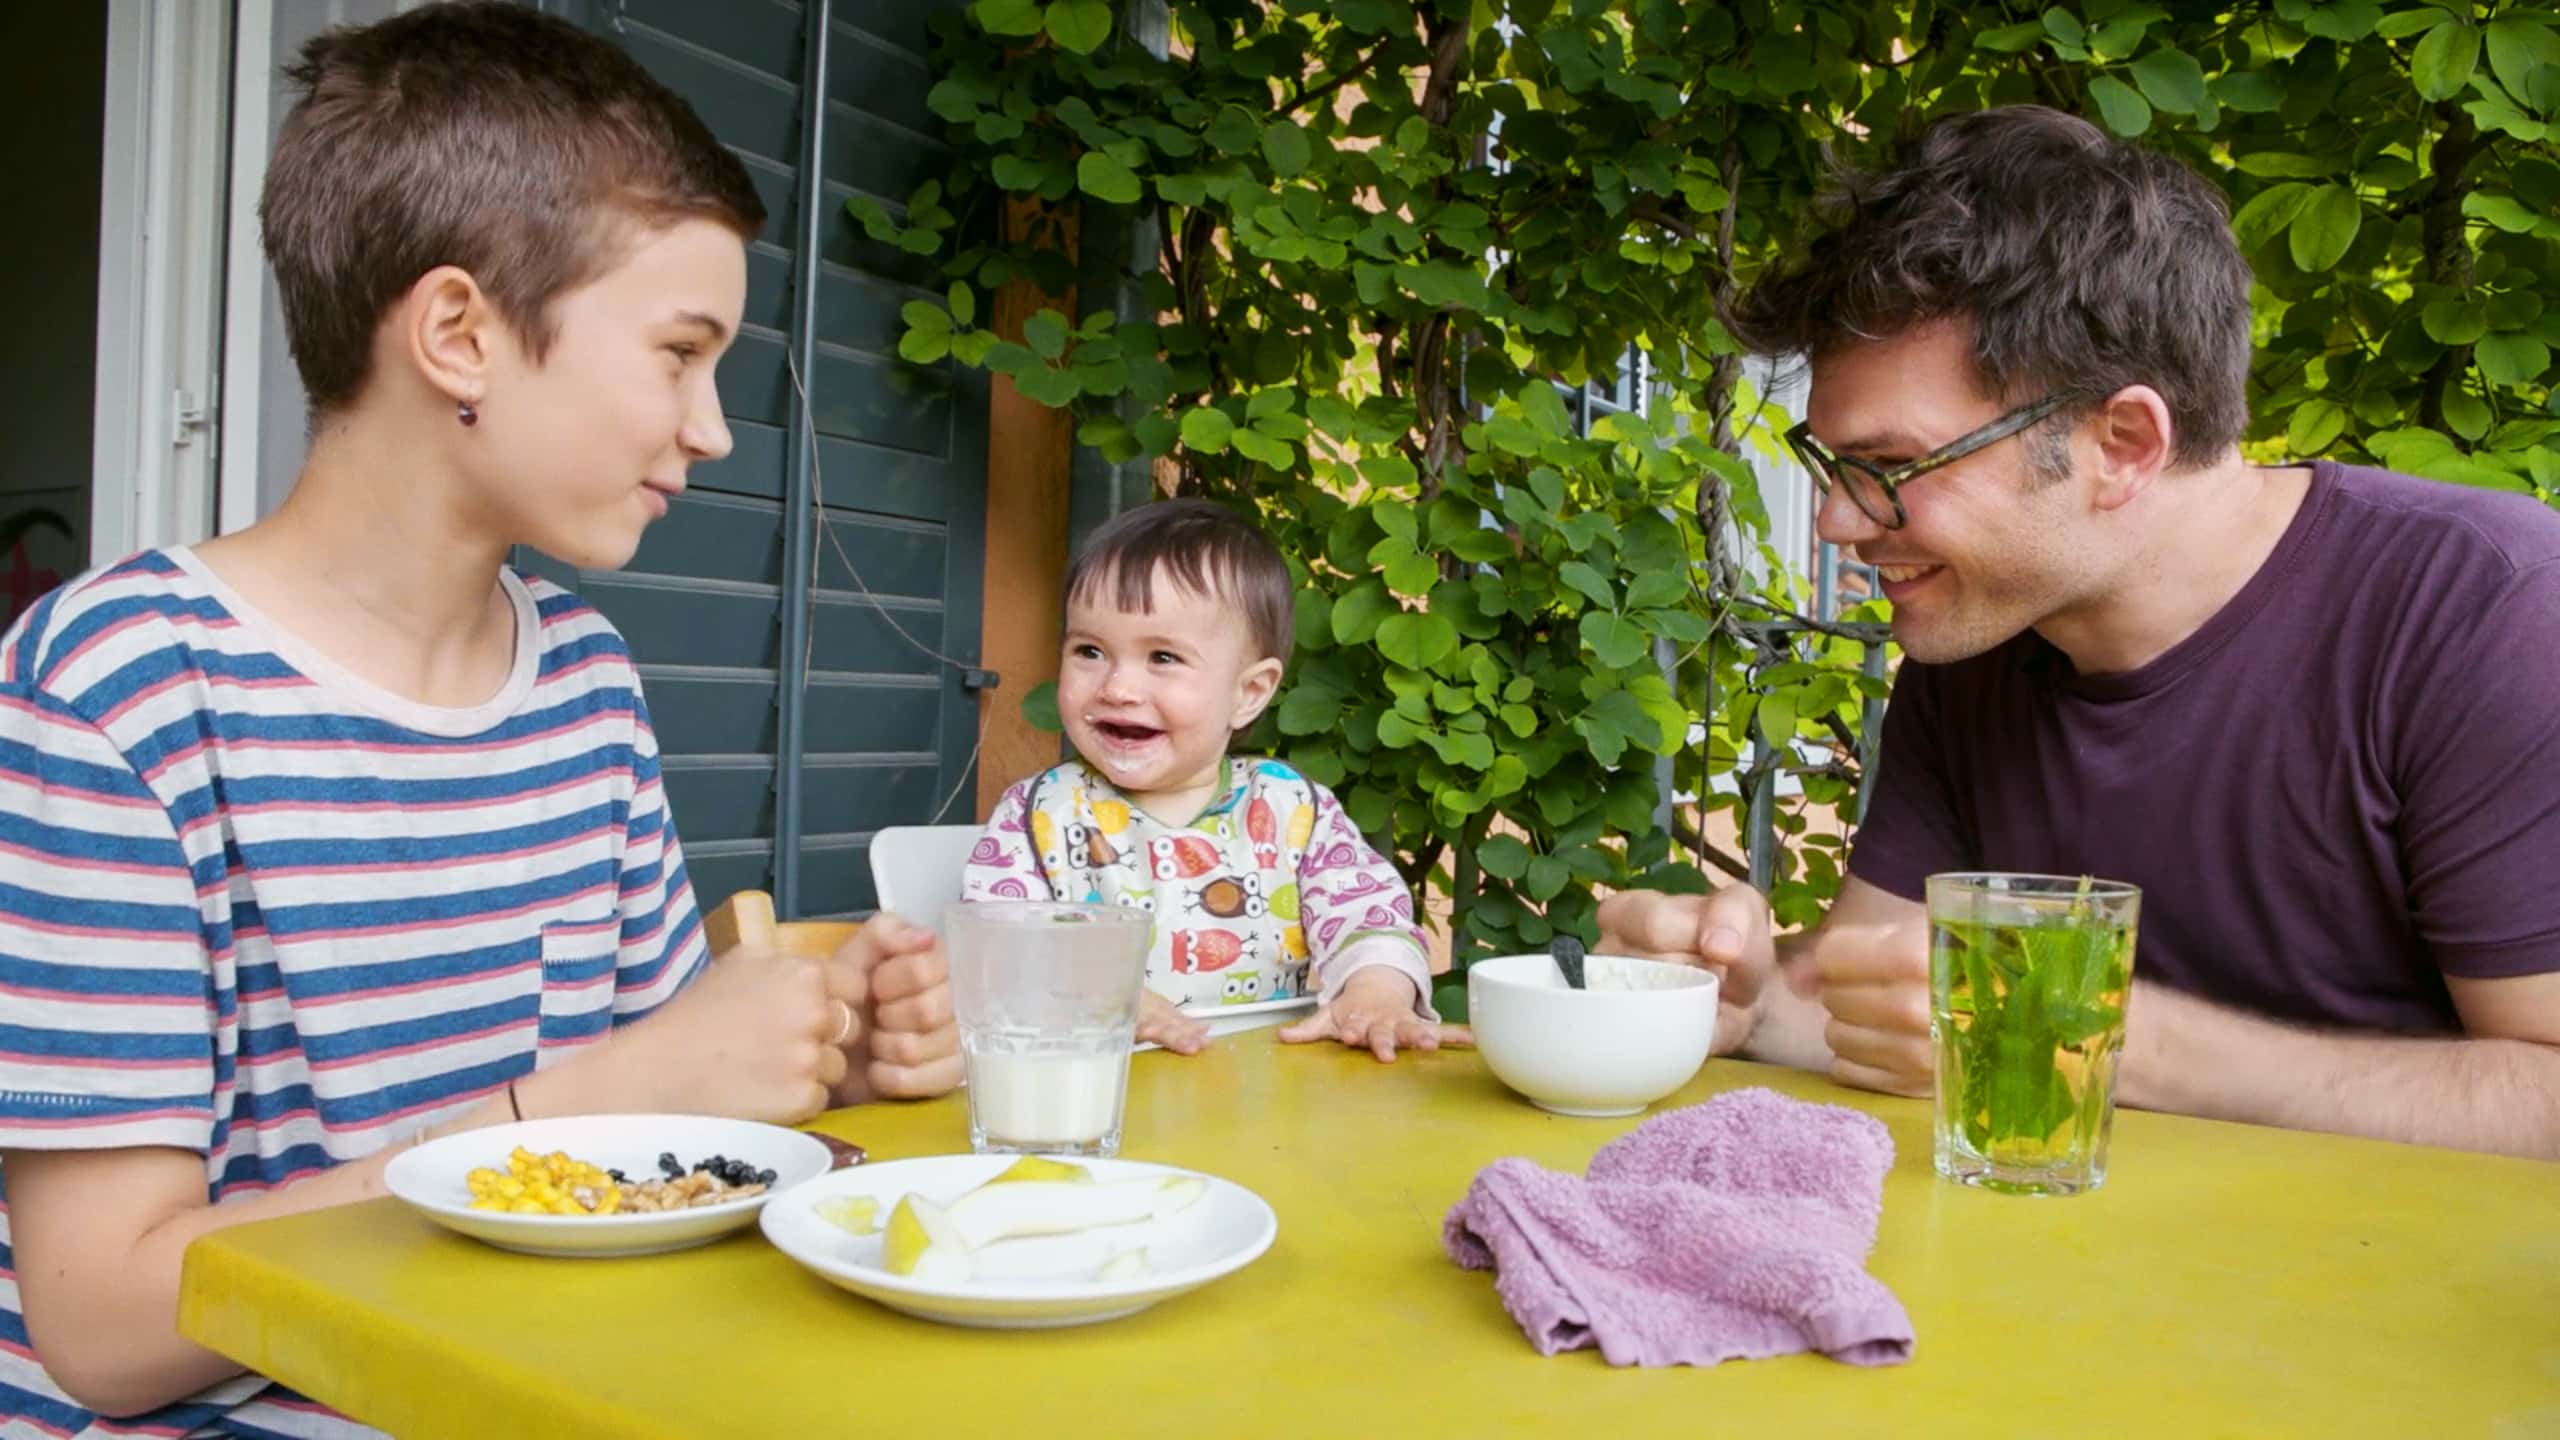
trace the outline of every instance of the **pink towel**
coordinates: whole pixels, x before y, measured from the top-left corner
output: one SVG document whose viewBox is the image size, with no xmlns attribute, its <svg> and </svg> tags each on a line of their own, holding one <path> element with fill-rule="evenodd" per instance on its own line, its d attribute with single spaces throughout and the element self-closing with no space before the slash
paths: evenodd
<svg viewBox="0 0 2560 1440">
<path fill-rule="evenodd" d="M 1518 1157 L 1498 1161 L 1481 1172 L 1444 1223 L 1444 1244 L 1460 1267 L 1494 1270 L 1502 1303 L 1543 1355 L 1597 1344 L 1611 1365 L 1714 1365 L 1733 1358 L 1764 1358 L 1814 1349 L 1853 1365 L 1904 1363 L 1915 1342 L 1910 1320 L 1897 1298 L 1863 1268 L 1875 1237 L 1893 1146 L 1883 1124 L 1855 1110 L 1803 1102 L 1755 1087 L 1658 1116 L 1598 1151 L 1586 1177 L 1554 1173 Z"/>
</svg>

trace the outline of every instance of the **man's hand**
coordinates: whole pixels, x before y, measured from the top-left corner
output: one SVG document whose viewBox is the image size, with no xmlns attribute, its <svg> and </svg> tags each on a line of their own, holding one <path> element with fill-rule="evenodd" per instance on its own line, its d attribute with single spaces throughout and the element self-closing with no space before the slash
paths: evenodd
<svg viewBox="0 0 2560 1440">
<path fill-rule="evenodd" d="M 1424 1020 L 1416 1010 L 1421 995 L 1410 977 L 1388 965 L 1370 965 L 1353 973 L 1333 1002 L 1305 1020 L 1279 1030 L 1278 1039 L 1291 1045 L 1332 1039 L 1352 1048 L 1367 1048 L 1380 1062 L 1393 1063 L 1400 1048 L 1430 1052 L 1445 1044 L 1472 1045 L 1471 1033 L 1463 1027 Z"/>
<path fill-rule="evenodd" d="M 1707 896 L 1684 896 L 1633 890 L 1609 896 L 1600 907 L 1601 952 L 1708 968 L 1720 975 L 1719 1010 L 1711 1054 L 1729 1054 L 1748 1043 L 1759 1017 L 1761 997 L 1777 967 L 1769 907 L 1764 896 L 1748 886 L 1734 884 Z"/>
<path fill-rule="evenodd" d="M 1823 1037 L 1833 1055 L 1831 1075 L 1842 1083 L 1866 1089 L 1925 1098 L 1934 1092 L 1934 1053 L 1929 1026 L 1929 960 L 1926 950 L 1827 946 L 1816 950 L 1814 967 L 1824 1008 L 1830 1013 Z"/>
</svg>

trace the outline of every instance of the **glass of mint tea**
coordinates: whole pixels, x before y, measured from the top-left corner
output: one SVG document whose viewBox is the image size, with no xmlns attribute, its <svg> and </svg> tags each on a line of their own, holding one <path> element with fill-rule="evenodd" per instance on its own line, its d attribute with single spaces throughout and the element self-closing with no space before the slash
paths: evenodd
<svg viewBox="0 0 2560 1440">
<path fill-rule="evenodd" d="M 2081 877 L 1994 873 L 1948 873 L 1925 881 L 1931 940 L 1931 1029 L 1936 1052 L 1935 1165 L 1939 1174 L 1963 1184 L 2014 1194 L 2069 1195 L 2096 1188 L 2106 1177 L 2116 1068 L 2122 1047 L 2141 896 L 2135 885 Z"/>
</svg>

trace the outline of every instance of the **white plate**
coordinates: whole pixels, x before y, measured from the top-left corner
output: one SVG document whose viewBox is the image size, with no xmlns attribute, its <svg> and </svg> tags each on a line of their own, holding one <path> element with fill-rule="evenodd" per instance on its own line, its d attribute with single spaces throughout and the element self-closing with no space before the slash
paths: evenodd
<svg viewBox="0 0 2560 1440">
<path fill-rule="evenodd" d="M 449 1135 L 406 1150 L 392 1160 L 384 1175 L 390 1193 L 440 1225 L 501 1248 L 536 1255 L 604 1257 L 654 1254 L 704 1243 L 748 1226 L 766 1201 L 783 1190 L 826 1174 L 833 1160 L 826 1145 L 812 1136 L 755 1122 L 689 1115 L 597 1115 L 536 1120 Z M 656 1157 L 672 1151 L 684 1166 L 717 1154 L 777 1172 L 776 1183 L 762 1194 L 733 1202 L 672 1212 L 586 1216 L 535 1215 L 471 1210 L 466 1176 L 482 1167 L 504 1170 L 517 1145 L 541 1155 L 557 1150 L 602 1168 L 619 1169 L 634 1180 L 662 1177 Z"/>
<path fill-rule="evenodd" d="M 888 1162 L 841 1171 L 792 1189 L 765 1208 L 761 1223 L 765 1235 L 788 1256 L 835 1285 L 912 1316 L 961 1326 L 1019 1329 L 1071 1326 L 1121 1318 L 1225 1276 L 1262 1256 L 1277 1236 L 1277 1216 L 1258 1195 L 1230 1182 L 1202 1175 L 1209 1189 L 1199 1200 L 1168 1218 L 1059 1236 L 999 1242 L 976 1253 L 974 1277 L 962 1284 L 933 1284 L 891 1274 L 881 1267 L 882 1236 L 856 1237 L 818 1217 L 815 1206 L 836 1197 L 868 1195 L 878 1200 L 882 1225 L 899 1199 L 912 1192 L 940 1202 L 950 1202 L 1015 1163 L 1018 1156 L 961 1155 Z M 1126 1160 L 1080 1160 L 1100 1182 L 1194 1173 L 1170 1167 Z M 1146 1249 L 1150 1265 L 1142 1275 L 1108 1283 L 1093 1278 L 1104 1264 L 1126 1250 Z"/>
<path fill-rule="evenodd" d="M 1243 1031 L 1291 1023 L 1314 1010 L 1317 998 L 1311 994 L 1231 1006 L 1222 1005 L 1185 1007 L 1184 1014 L 1208 1022 L 1211 1039 Z M 1149 1040 L 1133 1046 L 1134 1051 L 1142 1052 L 1161 1048 Z"/>
<path fill-rule="evenodd" d="M 1212 1037 L 1234 1032 L 1290 1022 L 1303 1012 L 1312 1012 L 1317 998 L 1311 994 L 1237 1005 L 1187 1007 L 1185 1013 L 1193 1018 L 1207 1021 Z"/>
</svg>

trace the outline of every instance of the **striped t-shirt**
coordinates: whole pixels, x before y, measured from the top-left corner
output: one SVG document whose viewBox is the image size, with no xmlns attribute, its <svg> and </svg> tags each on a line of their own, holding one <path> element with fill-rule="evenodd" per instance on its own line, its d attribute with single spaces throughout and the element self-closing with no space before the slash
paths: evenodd
<svg viewBox="0 0 2560 1440">
<path fill-rule="evenodd" d="M 517 617 L 514 668 L 497 696 L 469 710 L 421 706 L 358 679 L 257 614 L 185 549 L 149 552 L 54 591 L 0 639 L 0 1149 L 174 1147 L 204 1153 L 210 1201 L 254 1194 L 386 1147 L 659 1005 L 689 980 L 705 957 L 700 924 L 661 786 L 657 749 L 626 644 L 603 616 L 555 586 L 502 576 Z M 252 1375 L 140 1418 L 102 1423 L 52 1384 L 28 1343 L 0 1178 L 0 1435 L 362 1434 L 361 1428 Z"/>
</svg>

